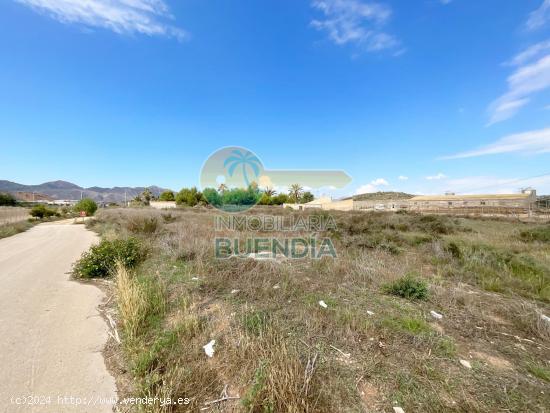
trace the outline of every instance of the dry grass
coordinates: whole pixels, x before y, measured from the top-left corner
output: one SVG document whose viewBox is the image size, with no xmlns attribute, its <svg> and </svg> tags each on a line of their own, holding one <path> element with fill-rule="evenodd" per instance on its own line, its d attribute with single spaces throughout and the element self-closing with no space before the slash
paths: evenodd
<svg viewBox="0 0 550 413">
<path fill-rule="evenodd" d="M 152 316 L 162 316 L 164 312 L 165 308 L 164 294 L 162 290 L 162 284 L 150 279 L 144 278 L 140 279 L 126 268 L 120 261 L 117 265 L 115 278 L 116 286 L 116 294 L 119 313 L 125 335 L 130 340 L 136 339 L 147 327 L 147 323 Z"/>
<path fill-rule="evenodd" d="M 150 249 L 149 258 L 133 274 L 119 267 L 117 285 L 120 317 L 124 328 L 124 350 L 129 373 L 136 382 L 137 395 L 191 398 L 190 406 L 157 406 L 146 411 L 171 412 L 188 411 L 206 407 L 211 411 L 279 412 L 390 411 L 395 402 L 407 411 L 543 411 L 550 403 L 547 378 L 550 355 L 550 325 L 541 315 L 550 315 L 548 288 L 550 277 L 550 248 L 547 243 L 522 239 L 520 232 L 533 229 L 537 225 L 499 220 L 477 220 L 398 214 L 364 213 L 333 213 L 338 229 L 327 234 L 334 240 L 338 259 L 266 261 L 242 259 L 215 260 L 213 237 L 290 236 L 282 233 L 214 231 L 214 212 L 202 210 L 155 211 L 157 210 L 101 210 L 92 226 L 106 237 L 140 236 Z M 428 286 L 428 294 L 422 301 L 387 294 L 385 286 L 411 273 Z M 255 212 L 299 216 L 307 213 L 262 208 Z M 214 358 L 208 358 L 201 347 L 211 340 L 216 340 Z M 224 389 L 233 399 L 205 406 L 205 402 L 219 399 Z M 459 359 L 470 360 L 472 370 L 460 365 Z M 437 321 L 429 314 L 432 310 L 444 315 Z M 323 300 L 329 308 L 319 307 L 318 300 Z"/>
<path fill-rule="evenodd" d="M 25 231 L 29 229 L 34 226 L 37 222 L 20 221 L 20 222 L 13 223 L 0 225 L 0 239 L 14 235 Z"/>
</svg>

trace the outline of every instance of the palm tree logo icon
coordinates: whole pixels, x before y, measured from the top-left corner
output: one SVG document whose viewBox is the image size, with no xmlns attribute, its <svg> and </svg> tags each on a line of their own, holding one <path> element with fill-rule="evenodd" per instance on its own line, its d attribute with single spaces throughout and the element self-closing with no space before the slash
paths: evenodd
<svg viewBox="0 0 550 413">
<path fill-rule="evenodd" d="M 248 187 L 251 183 L 248 171 L 251 170 L 256 179 L 260 174 L 261 162 L 251 151 L 236 149 L 232 151 L 230 156 L 226 158 L 223 164 L 231 178 L 235 174 L 236 169 L 240 166 L 246 187 Z"/>
</svg>

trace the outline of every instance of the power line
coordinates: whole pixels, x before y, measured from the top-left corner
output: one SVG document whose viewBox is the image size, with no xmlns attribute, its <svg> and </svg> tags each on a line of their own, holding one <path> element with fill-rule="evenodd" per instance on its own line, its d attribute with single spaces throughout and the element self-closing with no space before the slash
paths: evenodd
<svg viewBox="0 0 550 413">
<path fill-rule="evenodd" d="M 471 190 L 476 191 L 486 189 L 494 188 L 500 186 L 514 184 L 528 180 L 547 176 L 550 176 L 550 172 L 542 174 L 524 178 L 520 178 L 507 181 L 499 184 L 495 184 L 487 186 L 481 187 L 472 188 Z M 462 190 L 464 191 L 459 191 L 462 192 L 466 192 L 469 190 Z"/>
</svg>

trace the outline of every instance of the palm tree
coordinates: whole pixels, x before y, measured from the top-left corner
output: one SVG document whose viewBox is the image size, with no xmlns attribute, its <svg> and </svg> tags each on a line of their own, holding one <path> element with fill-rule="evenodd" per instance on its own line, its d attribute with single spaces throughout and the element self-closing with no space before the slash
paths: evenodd
<svg viewBox="0 0 550 413">
<path fill-rule="evenodd" d="M 250 181 L 248 175 L 248 171 L 247 167 L 251 168 L 256 178 L 260 174 L 260 170 L 259 166 L 261 163 L 259 159 L 249 151 L 233 150 L 233 155 L 228 157 L 224 162 L 224 167 L 228 167 L 228 172 L 229 176 L 233 176 L 235 169 L 240 165 L 242 169 L 242 172 L 246 187 L 250 186 Z"/>
<path fill-rule="evenodd" d="M 218 188 L 218 192 L 223 193 L 228 189 L 227 185 L 226 185 L 223 183 L 221 183 Z"/>
<path fill-rule="evenodd" d="M 303 187 L 302 187 L 298 184 L 292 184 L 290 187 L 289 191 L 289 195 L 291 199 L 293 199 L 295 203 L 298 203 L 303 191 Z"/>
<path fill-rule="evenodd" d="M 273 189 L 274 188 L 266 187 L 264 191 L 265 194 L 269 197 L 275 196 L 277 193 L 278 192 Z"/>
</svg>

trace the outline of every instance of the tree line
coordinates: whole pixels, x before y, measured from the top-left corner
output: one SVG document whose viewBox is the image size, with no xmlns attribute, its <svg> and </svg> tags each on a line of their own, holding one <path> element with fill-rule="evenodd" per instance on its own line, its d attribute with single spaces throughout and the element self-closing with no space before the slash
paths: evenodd
<svg viewBox="0 0 550 413">
<path fill-rule="evenodd" d="M 203 204 L 220 205 L 251 205 L 255 204 L 264 205 L 281 205 L 285 203 L 297 203 L 301 204 L 313 201 L 315 199 L 313 194 L 309 191 L 305 191 L 303 187 L 298 184 L 294 184 L 289 187 L 288 193 L 278 193 L 272 188 L 260 189 L 257 184 L 253 182 L 246 188 L 228 188 L 225 184 L 221 184 L 217 189 L 213 188 L 205 188 L 204 191 L 199 191 L 196 187 L 184 188 L 177 193 L 171 190 L 167 190 L 161 193 L 158 198 L 159 201 L 175 201 L 177 205 L 188 206 L 194 206 Z M 149 204 L 150 201 L 157 200 L 147 188 L 142 194 L 136 197 L 135 201 Z"/>
</svg>

